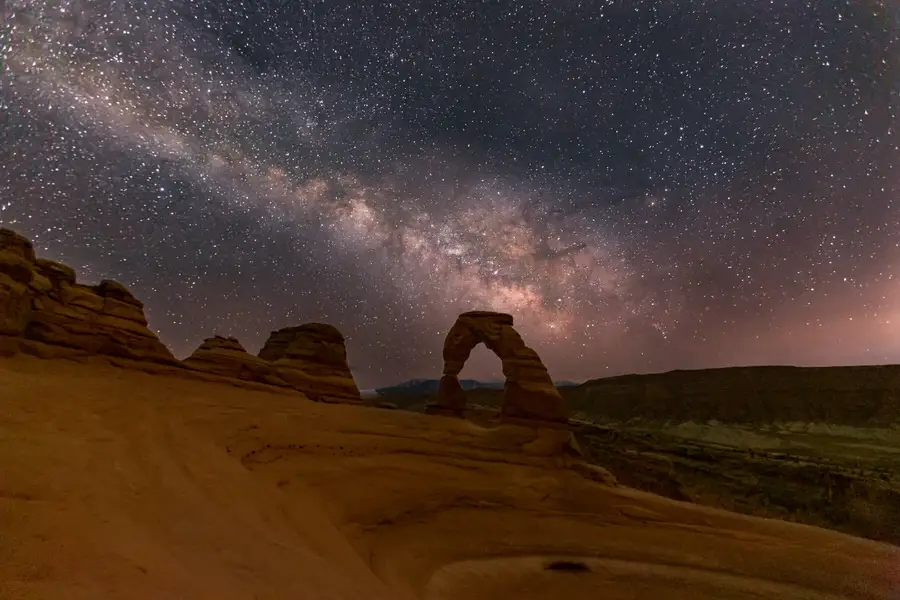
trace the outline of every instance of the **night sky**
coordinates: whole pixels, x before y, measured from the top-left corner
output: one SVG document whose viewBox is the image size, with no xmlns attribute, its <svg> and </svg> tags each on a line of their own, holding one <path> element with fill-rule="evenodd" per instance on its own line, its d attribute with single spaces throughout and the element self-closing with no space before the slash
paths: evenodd
<svg viewBox="0 0 900 600">
<path fill-rule="evenodd" d="M 39 254 L 71 264 L 85 283 L 116 278 L 145 302 L 150 325 L 179 357 L 213 334 L 234 335 L 255 352 L 272 329 L 312 321 L 332 322 L 347 336 L 350 362 L 361 388 L 439 374 L 442 339 L 459 311 L 488 308 L 512 313 L 525 340 L 539 352 L 556 380 L 736 364 L 840 364 L 900 362 L 900 6 L 895 0 L 417 1 L 318 0 L 7 0 L 0 9 L 0 223 L 34 239 Z M 485 378 L 500 377 L 500 361 L 479 350 L 462 375 Z"/>
</svg>

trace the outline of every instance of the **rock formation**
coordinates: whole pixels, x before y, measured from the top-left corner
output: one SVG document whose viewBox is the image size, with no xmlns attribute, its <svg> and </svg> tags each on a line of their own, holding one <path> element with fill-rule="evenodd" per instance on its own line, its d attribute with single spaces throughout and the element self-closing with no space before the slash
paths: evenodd
<svg viewBox="0 0 900 600">
<path fill-rule="evenodd" d="M 348 365 L 343 335 L 333 326 L 320 323 L 309 323 L 300 326 L 283 328 L 272 333 L 259 354 L 259 358 L 269 362 L 277 375 L 290 386 L 304 393 L 315 401 L 361 403 L 360 393 Z"/>
<path fill-rule="evenodd" d="M 95 286 L 77 284 L 74 270 L 64 265 L 36 257 L 31 241 L 7 229 L 0 229 L 0 353 L 9 354 L 23 352 L 49 357 L 74 357 L 92 355 L 103 355 L 145 361 L 176 363 L 171 353 L 148 328 L 141 303 L 122 284 L 106 280 Z"/>
<path fill-rule="evenodd" d="M 268 362 L 247 352 L 238 340 L 232 337 L 215 336 L 205 340 L 183 363 L 187 368 L 232 378 L 281 386 L 288 385 L 274 373 L 274 368 Z"/>
<path fill-rule="evenodd" d="M 461 314 L 448 333 L 443 348 L 444 367 L 436 403 L 428 407 L 429 413 L 461 416 L 465 410 L 466 398 L 459 382 L 458 376 L 474 347 L 482 342 L 500 358 L 504 375 L 506 379 L 501 417 L 507 420 L 524 420 L 551 423 L 567 423 L 567 413 L 564 402 L 537 353 L 526 345 L 513 326 L 513 316 L 503 313 L 476 311 Z"/>
<path fill-rule="evenodd" d="M 348 366 L 343 336 L 331 325 L 314 323 L 282 329 L 273 333 L 258 357 L 248 353 L 237 339 L 218 336 L 207 339 L 185 362 L 179 362 L 148 328 L 142 304 L 121 284 L 106 279 L 93 287 L 77 283 L 74 271 L 67 266 L 36 257 L 31 241 L 8 229 L 0 229 L 0 356 L 21 352 L 48 358 L 72 358 L 99 355 L 165 364 L 224 377 L 297 389 L 313 400 L 360 403 L 360 394 Z"/>
</svg>

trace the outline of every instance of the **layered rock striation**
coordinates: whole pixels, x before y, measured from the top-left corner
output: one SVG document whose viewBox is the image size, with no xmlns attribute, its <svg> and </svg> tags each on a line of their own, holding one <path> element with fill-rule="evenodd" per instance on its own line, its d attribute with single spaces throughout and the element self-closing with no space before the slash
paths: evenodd
<svg viewBox="0 0 900 600">
<path fill-rule="evenodd" d="M 182 363 L 190 369 L 222 376 L 294 389 L 315 401 L 342 403 L 360 403 L 361 396 L 348 365 L 344 338 L 338 330 L 330 325 L 317 322 L 273 331 L 257 357 L 248 353 L 236 338 L 217 336 L 206 339 L 196 351 Z"/>
<path fill-rule="evenodd" d="M 234 378 L 242 380 L 286 387 L 287 385 L 275 372 L 273 366 L 266 361 L 247 352 L 241 343 L 234 337 L 217 336 L 206 339 L 182 364 L 187 368 L 220 376 Z"/>
<path fill-rule="evenodd" d="M 345 403 L 361 403 L 360 393 L 348 365 L 344 336 L 332 325 L 317 323 L 308 323 L 300 326 L 283 328 L 272 333 L 259 353 L 259 358 L 271 364 L 276 375 L 293 388 L 302 392 L 312 399 L 318 401 Z"/>
<path fill-rule="evenodd" d="M 7 354 L 22 352 L 47 357 L 73 357 L 97 355 L 173 364 L 177 362 L 169 351 L 148 327 L 142 304 L 122 284 L 107 280 L 93 286 L 78 284 L 73 270 L 65 265 L 36 257 L 30 241 L 8 229 L 0 229 L 0 352 Z"/>
<path fill-rule="evenodd" d="M 500 358 L 505 379 L 504 398 L 500 416 L 507 420 L 565 424 L 569 420 L 564 401 L 536 351 L 527 346 L 513 326 L 513 318 L 510 314 L 482 311 L 462 313 L 448 333 L 443 348 L 444 367 L 436 402 L 427 408 L 429 413 L 462 416 L 467 402 L 458 376 L 474 347 L 481 342 Z"/>
</svg>

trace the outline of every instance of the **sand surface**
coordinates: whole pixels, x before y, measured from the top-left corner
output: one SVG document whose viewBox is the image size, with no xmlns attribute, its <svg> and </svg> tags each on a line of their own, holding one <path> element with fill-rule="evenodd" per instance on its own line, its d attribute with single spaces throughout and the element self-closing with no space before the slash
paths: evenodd
<svg viewBox="0 0 900 600">
<path fill-rule="evenodd" d="M 809 527 L 727 513 L 588 480 L 567 467 L 565 458 L 546 455 L 555 442 L 553 433 L 509 426 L 490 430 L 460 420 L 364 407 L 317 404 L 292 395 L 103 366 L 22 358 L 0 360 L 0 599 L 119 599 L 152 600 L 388 599 L 587 598 L 900 598 L 900 548 Z M 561 557 L 585 565 L 582 571 L 546 570 L 548 563 Z"/>
</svg>

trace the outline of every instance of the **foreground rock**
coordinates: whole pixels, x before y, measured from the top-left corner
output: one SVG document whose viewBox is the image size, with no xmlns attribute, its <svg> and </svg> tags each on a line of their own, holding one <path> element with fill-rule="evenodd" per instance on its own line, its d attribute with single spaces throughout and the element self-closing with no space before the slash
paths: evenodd
<svg viewBox="0 0 900 600">
<path fill-rule="evenodd" d="M 817 599 L 896 600 L 900 577 L 900 548 L 806 526 L 740 515 L 667 499 L 613 484 L 607 472 L 586 468 L 560 468 L 560 458 L 523 451 L 552 429 L 505 427 L 488 430 L 459 419 L 440 419 L 401 411 L 347 410 L 343 407 L 297 401 L 296 396 L 174 376 L 152 376 L 102 365 L 38 361 L 17 357 L 0 360 L 0 394 L 3 424 L 0 439 L 0 598 L 38 600 L 283 599 L 376 600 L 520 600 L 638 598 L 642 600 L 750 599 L 804 600 Z"/>
<path fill-rule="evenodd" d="M 430 413 L 462 416 L 466 406 L 466 396 L 460 384 L 458 376 L 474 347 L 481 342 L 500 358 L 504 375 L 506 379 L 501 417 L 508 420 L 521 420 L 551 424 L 565 424 L 568 419 L 565 404 L 537 353 L 526 345 L 513 326 L 513 317 L 509 314 L 481 311 L 462 313 L 446 336 L 443 351 L 444 367 L 436 402 L 427 408 Z"/>
<path fill-rule="evenodd" d="M 270 363 L 276 375 L 290 386 L 302 392 L 315 401 L 346 403 L 361 403 L 360 392 L 348 365 L 344 337 L 334 326 L 320 323 L 309 323 L 300 326 L 283 328 L 272 333 L 259 354 L 259 358 Z"/>
<path fill-rule="evenodd" d="M 71 357 L 102 355 L 136 360 L 175 364 L 175 359 L 169 351 L 149 329 L 141 303 L 121 284 L 106 279 L 96 286 L 77 284 L 74 270 L 64 265 L 35 257 L 32 244 L 25 238 L 7 229 L 0 229 L 0 353 L 7 354 L 22 352 L 47 357 Z"/>
</svg>

